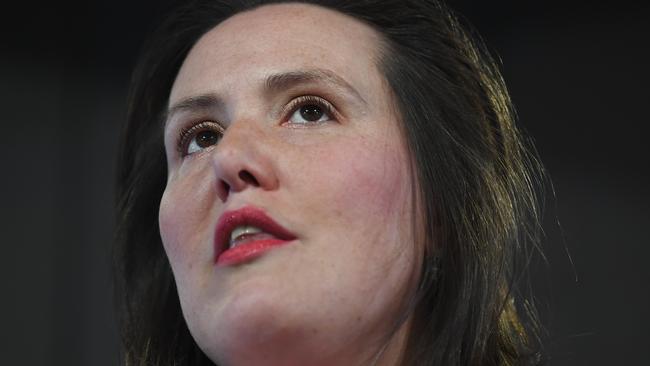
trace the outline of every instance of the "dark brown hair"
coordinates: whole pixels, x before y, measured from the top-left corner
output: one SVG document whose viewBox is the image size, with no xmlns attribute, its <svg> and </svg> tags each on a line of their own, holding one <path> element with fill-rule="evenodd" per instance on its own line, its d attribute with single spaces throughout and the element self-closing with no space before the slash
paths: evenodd
<svg viewBox="0 0 650 366">
<path fill-rule="evenodd" d="M 382 36 L 383 44 L 379 67 L 392 90 L 413 164 L 413 176 L 421 221 L 422 268 L 410 311 L 413 319 L 402 363 L 408 365 L 531 365 L 540 363 L 539 341 L 534 308 L 527 298 L 526 264 L 539 241 L 537 186 L 542 174 L 542 168 L 514 124 L 514 114 L 504 83 L 496 66 L 482 44 L 470 36 L 451 11 L 438 1 L 408 0 L 322 1 L 300 1 L 320 5 L 347 14 L 371 26 Z M 117 227 L 114 257 L 116 293 L 125 363 L 129 365 L 212 365 L 194 342 L 183 319 L 171 269 L 162 247 L 158 225 L 158 209 L 167 176 L 162 136 L 162 118 L 173 81 L 187 53 L 201 36 L 231 15 L 266 4 L 287 1 L 201 0 L 186 2 L 171 13 L 152 36 L 134 72 L 128 115 L 120 150 L 117 184 Z"/>
</svg>

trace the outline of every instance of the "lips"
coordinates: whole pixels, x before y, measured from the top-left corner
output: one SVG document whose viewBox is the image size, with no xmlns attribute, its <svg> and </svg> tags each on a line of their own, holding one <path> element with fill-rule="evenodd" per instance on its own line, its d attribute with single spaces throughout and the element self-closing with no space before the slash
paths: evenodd
<svg viewBox="0 0 650 366">
<path fill-rule="evenodd" d="M 217 265 L 229 265 L 236 264 L 250 260 L 275 247 L 288 243 L 297 238 L 293 234 L 269 217 L 261 210 L 252 206 L 248 206 L 237 210 L 224 212 L 218 221 L 216 229 L 215 242 L 215 261 Z M 262 233 L 256 235 L 233 248 L 229 248 L 231 234 L 235 228 L 243 226 L 252 226 L 262 230 Z"/>
</svg>

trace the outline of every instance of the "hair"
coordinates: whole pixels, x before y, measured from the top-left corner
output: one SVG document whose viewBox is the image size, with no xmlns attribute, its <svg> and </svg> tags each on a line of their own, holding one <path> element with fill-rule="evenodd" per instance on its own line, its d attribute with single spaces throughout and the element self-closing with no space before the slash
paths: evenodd
<svg viewBox="0 0 650 366">
<path fill-rule="evenodd" d="M 409 309 L 412 321 L 402 358 L 403 365 L 534 365 L 542 363 L 539 331 L 526 277 L 527 263 L 539 244 L 539 188 L 543 172 L 533 149 L 514 125 L 515 114 L 500 72 L 479 38 L 468 32 L 451 10 L 435 0 L 371 0 L 357 1 L 299 1 L 319 5 L 353 17 L 375 29 L 383 40 L 378 66 L 390 87 L 413 165 L 412 174 L 420 233 L 418 243 L 422 258 L 417 287 Z M 162 246 L 158 224 L 158 211 L 167 175 L 162 133 L 164 113 L 172 85 L 185 56 L 201 36 L 230 16 L 266 4 L 288 1 L 242 0 L 187 1 L 163 21 L 145 47 L 134 72 L 118 162 L 117 191 L 117 225 L 114 255 L 116 298 L 125 365 L 213 365 L 192 338 L 184 320 L 170 266 Z"/>
</svg>

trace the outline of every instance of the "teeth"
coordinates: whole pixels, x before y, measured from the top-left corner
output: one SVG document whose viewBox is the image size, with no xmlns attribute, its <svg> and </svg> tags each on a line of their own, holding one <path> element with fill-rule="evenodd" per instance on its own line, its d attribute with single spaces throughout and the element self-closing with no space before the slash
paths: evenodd
<svg viewBox="0 0 650 366">
<path fill-rule="evenodd" d="M 243 235 L 247 235 L 254 234 L 262 232 L 262 230 L 256 227 L 252 226 L 238 226 L 231 233 L 229 245 L 231 248 L 235 246 L 237 238 Z"/>
</svg>

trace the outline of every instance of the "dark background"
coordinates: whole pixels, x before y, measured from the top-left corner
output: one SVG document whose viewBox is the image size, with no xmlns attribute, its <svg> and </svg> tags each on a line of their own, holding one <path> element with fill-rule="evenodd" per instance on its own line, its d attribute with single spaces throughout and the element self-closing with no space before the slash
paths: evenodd
<svg viewBox="0 0 650 366">
<path fill-rule="evenodd" d="M 548 264 L 535 272 L 538 300 L 548 336 L 547 347 L 552 357 L 551 365 L 648 365 L 650 291 L 648 286 L 650 249 L 648 237 L 650 192 L 647 134 L 650 75 L 650 19 L 648 6 L 624 1 L 605 5 L 584 1 L 521 1 L 451 0 L 452 4 L 476 27 L 499 58 L 523 128 L 532 136 L 554 184 L 555 195 L 549 192 L 544 223 Z M 9 365 L 117 365 L 117 342 L 112 310 L 109 269 L 112 218 L 114 159 L 119 128 L 124 116 L 129 74 L 144 36 L 169 1 L 121 1 L 61 4 L 26 2 L 2 10 L 0 53 L 1 228 L 2 232 L 0 364 Z"/>
</svg>

